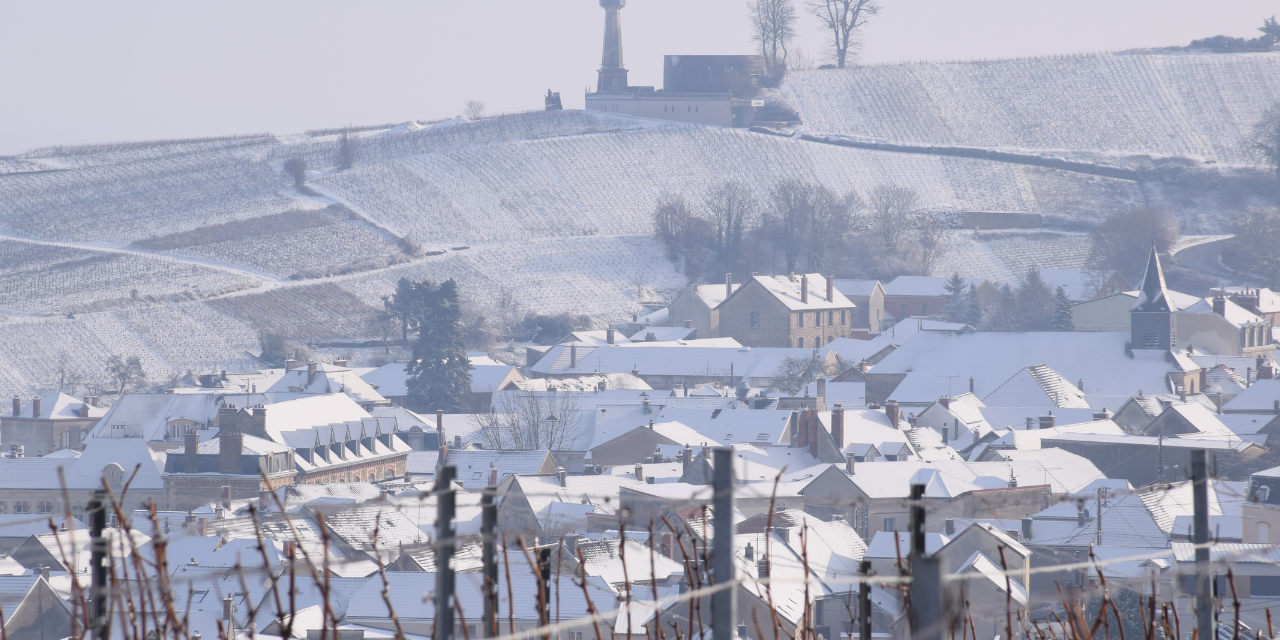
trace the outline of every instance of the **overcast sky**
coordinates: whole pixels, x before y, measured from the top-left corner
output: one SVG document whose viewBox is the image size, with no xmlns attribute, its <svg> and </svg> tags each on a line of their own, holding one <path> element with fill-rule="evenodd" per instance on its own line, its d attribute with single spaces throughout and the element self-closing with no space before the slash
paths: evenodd
<svg viewBox="0 0 1280 640">
<path fill-rule="evenodd" d="M 266 132 L 289 133 L 315 128 L 457 116 L 468 99 L 483 100 L 491 113 L 540 109 L 547 88 L 562 92 L 566 108 L 580 108 L 600 60 L 603 14 L 596 0 L 382 0 L 378 2 L 317 0 L 131 0 L 124 2 L 42 0 L 38 2 L 5 2 L 0 12 L 0 155 L 47 145 Z M 882 0 L 885 9 L 864 28 L 862 63 L 1029 56 L 1185 44 L 1192 39 L 1220 34 L 1253 38 L 1264 17 L 1280 12 L 1277 0 L 920 0 Z M 752 53 L 744 0 L 631 0 L 623 13 L 624 53 L 632 84 L 661 85 L 662 54 Z M 799 46 L 821 55 L 825 39 L 808 16 L 802 24 Z"/>
</svg>

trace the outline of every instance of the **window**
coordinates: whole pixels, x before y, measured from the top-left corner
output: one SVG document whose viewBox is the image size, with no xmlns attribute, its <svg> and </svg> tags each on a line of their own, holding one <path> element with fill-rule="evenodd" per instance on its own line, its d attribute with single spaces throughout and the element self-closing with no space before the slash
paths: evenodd
<svg viewBox="0 0 1280 640">
<path fill-rule="evenodd" d="M 804 323 L 804 314 L 805 313 L 801 312 L 797 314 L 798 318 L 798 327 L 802 328 L 805 326 Z"/>
<path fill-rule="evenodd" d="M 473 473 L 472 478 L 474 480 L 480 480 L 482 476 L 482 472 L 481 471 L 477 471 Z"/>
<path fill-rule="evenodd" d="M 53 503 L 45 501 L 40 501 L 37 506 L 37 513 L 46 514 L 53 512 Z"/>
<path fill-rule="evenodd" d="M 845 326 L 846 324 L 846 310 L 842 310 L 841 313 L 841 326 Z"/>
<path fill-rule="evenodd" d="M 885 518 L 883 521 L 883 531 L 890 532 L 896 531 L 895 526 L 894 518 Z"/>
<path fill-rule="evenodd" d="M 30 513 L 31 510 L 29 502 L 21 501 L 16 501 L 14 504 L 14 513 Z"/>
<path fill-rule="evenodd" d="M 804 338 L 802 337 L 797 339 L 797 348 L 803 348 L 804 346 Z"/>
<path fill-rule="evenodd" d="M 827 320 L 828 322 L 828 326 L 830 326 L 834 324 L 833 320 L 834 318 L 834 311 L 828 311 L 828 316 Z"/>
<path fill-rule="evenodd" d="M 395 477 L 395 472 L 393 468 L 387 468 L 384 473 L 384 479 L 391 479 Z"/>
<path fill-rule="evenodd" d="M 822 327 L 822 317 L 820 312 L 815 312 L 815 327 Z"/>
<path fill-rule="evenodd" d="M 759 311 L 751 311 L 750 316 L 750 329 L 759 329 L 760 323 L 760 315 Z"/>
</svg>

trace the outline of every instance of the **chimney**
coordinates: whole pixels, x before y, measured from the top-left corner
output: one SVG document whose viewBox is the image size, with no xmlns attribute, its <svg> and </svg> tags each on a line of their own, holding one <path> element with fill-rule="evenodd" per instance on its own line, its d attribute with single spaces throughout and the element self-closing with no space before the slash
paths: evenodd
<svg viewBox="0 0 1280 640">
<path fill-rule="evenodd" d="M 809 300 L 808 283 L 808 279 L 807 275 L 801 275 L 801 301 L 803 304 L 807 304 Z"/>
<path fill-rule="evenodd" d="M 1104 407 L 1101 411 L 1092 413 L 1092 416 L 1094 421 L 1110 420 L 1112 418 L 1113 414 Z"/>
<path fill-rule="evenodd" d="M 269 499 L 270 493 L 266 490 L 260 490 L 259 492 L 257 510 L 261 513 L 266 513 L 269 509 Z"/>
<path fill-rule="evenodd" d="M 243 437 L 237 428 L 224 428 L 219 432 L 219 472 L 228 475 L 240 475 L 242 472 L 241 455 L 243 443 Z"/>
<path fill-rule="evenodd" d="M 1179 385 L 1177 386 L 1179 397 L 1181 402 L 1185 403 L 1187 400 L 1187 390 L 1186 385 Z"/>
<path fill-rule="evenodd" d="M 1046 416 L 1039 416 L 1039 429 L 1051 429 L 1055 427 L 1055 415 L 1054 417 L 1051 412 Z"/>
<path fill-rule="evenodd" d="M 1029 517 L 1024 517 L 1022 520 L 1022 540 L 1032 540 L 1032 528 L 1033 520 Z"/>
<path fill-rule="evenodd" d="M 576 343 L 570 345 L 570 369 L 576 368 L 577 364 L 577 350 Z"/>
<path fill-rule="evenodd" d="M 463 445 L 462 440 L 462 435 L 455 435 L 454 439 L 454 443 L 453 445 L 455 449 L 462 449 Z"/>
<path fill-rule="evenodd" d="M 643 464 L 637 463 L 634 468 L 634 473 L 637 481 L 644 481 L 645 477 L 644 476 Z"/>
<path fill-rule="evenodd" d="M 1088 515 L 1088 510 L 1084 508 L 1083 500 L 1078 501 L 1077 526 L 1082 527 L 1086 526 Z"/>
<path fill-rule="evenodd" d="M 1077 384 L 1078 390 L 1082 392 L 1084 391 L 1083 379 L 1079 377 Z"/>
<path fill-rule="evenodd" d="M 846 459 L 846 472 L 850 475 L 855 475 L 855 455 L 852 453 L 848 453 Z"/>
<path fill-rule="evenodd" d="M 314 361 L 308 361 L 308 383 L 310 382 L 312 377 L 317 373 L 318 369 L 318 362 Z"/>
<path fill-rule="evenodd" d="M 496 487 L 498 482 L 498 471 L 496 467 L 491 462 L 491 466 L 489 472 L 488 485 Z"/>
<path fill-rule="evenodd" d="M 690 447 L 687 446 L 683 449 L 681 458 L 682 466 L 682 472 L 687 469 L 692 459 L 692 451 Z"/>
<path fill-rule="evenodd" d="M 226 485 L 221 487 L 221 503 L 224 510 L 231 510 L 231 487 Z"/>
<path fill-rule="evenodd" d="M 726 298 L 732 294 L 732 284 L 733 282 L 732 273 L 726 273 L 725 287 L 726 285 L 725 294 Z"/>
<path fill-rule="evenodd" d="M 91 403 L 93 407 L 98 407 L 99 405 L 99 396 L 95 395 L 91 397 Z"/>
<path fill-rule="evenodd" d="M 1215 314 L 1225 317 L 1225 298 L 1220 294 L 1212 298 L 1212 309 Z"/>
<path fill-rule="evenodd" d="M 197 528 L 201 536 L 207 536 L 207 529 L 208 517 L 199 517 L 197 524 Z"/>
<path fill-rule="evenodd" d="M 566 478 L 566 472 L 563 466 L 556 466 L 556 474 L 560 487 L 567 487 Z"/>
<path fill-rule="evenodd" d="M 899 406 L 896 400 L 890 400 L 885 403 L 885 412 L 891 427 L 897 429 L 900 416 Z"/>
<path fill-rule="evenodd" d="M 752 543 L 748 542 L 744 551 L 744 555 L 745 559 L 749 562 L 754 562 L 754 549 Z"/>
<path fill-rule="evenodd" d="M 831 434 L 838 449 L 842 451 L 844 448 L 844 418 L 845 410 L 840 404 L 836 404 L 832 412 L 831 421 Z"/>
<path fill-rule="evenodd" d="M 834 279 L 835 281 L 834 275 L 828 275 L 826 278 L 827 284 L 826 299 L 829 303 L 833 301 L 834 295 Z"/>
<path fill-rule="evenodd" d="M 684 325 L 685 329 L 692 329 L 693 327 L 693 321 L 690 319 L 686 319 Z"/>
<path fill-rule="evenodd" d="M 816 382 L 817 392 L 817 397 L 825 399 L 826 393 L 826 382 L 827 382 L 825 377 L 819 377 Z"/>
<path fill-rule="evenodd" d="M 39 418 L 41 414 L 41 399 L 37 397 L 32 399 L 33 418 Z"/>
<path fill-rule="evenodd" d="M 198 473 L 198 454 L 199 436 L 194 433 L 189 433 L 184 435 L 183 470 L 184 473 Z"/>
<path fill-rule="evenodd" d="M 1206 392 L 1208 385 L 1208 370 L 1209 369 L 1202 367 L 1199 374 L 1199 384 L 1201 393 Z"/>
<path fill-rule="evenodd" d="M 969 393 L 974 393 L 974 377 L 970 375 L 969 382 Z"/>
<path fill-rule="evenodd" d="M 1275 399 L 1277 400 L 1273 400 L 1273 413 L 1279 415 L 1280 415 L 1280 399 Z"/>
<path fill-rule="evenodd" d="M 607 343 L 611 345 L 615 343 L 615 329 L 611 328 L 607 328 Z"/>
<path fill-rule="evenodd" d="M 21 415 L 21 401 L 19 397 L 15 396 L 12 400 L 12 414 L 16 417 Z"/>
<path fill-rule="evenodd" d="M 954 535 L 955 531 L 955 527 L 954 518 L 949 517 L 944 520 L 944 531 L 947 536 Z"/>
<path fill-rule="evenodd" d="M 583 470 L 582 475 L 589 476 L 593 475 L 593 471 L 594 469 L 593 465 L 589 462 L 585 462 L 583 465 Z"/>
<path fill-rule="evenodd" d="M 344 358 L 335 360 L 334 364 L 339 367 L 346 367 L 348 364 L 348 360 Z"/>
<path fill-rule="evenodd" d="M 646 396 L 642 401 L 642 413 L 646 415 L 650 415 L 652 410 L 650 399 Z"/>
<path fill-rule="evenodd" d="M 818 445 L 820 436 L 824 431 L 817 410 L 810 411 L 810 418 L 809 422 L 810 434 L 808 440 L 808 446 L 810 454 L 816 458 L 818 457 Z"/>
<path fill-rule="evenodd" d="M 292 358 L 285 360 L 286 373 L 290 371 L 296 367 L 298 363 L 298 361 Z"/>
<path fill-rule="evenodd" d="M 938 402 L 945 409 L 949 409 L 949 406 L 951 398 L 949 397 L 941 397 Z"/>
<path fill-rule="evenodd" d="M 438 441 L 442 446 L 444 445 L 443 414 L 443 410 L 437 408 L 436 415 L 436 429 L 439 437 Z"/>
<path fill-rule="evenodd" d="M 808 408 L 804 408 L 799 412 L 797 422 L 799 446 L 803 448 L 808 448 L 810 443 L 809 432 L 809 420 L 810 412 Z"/>
</svg>

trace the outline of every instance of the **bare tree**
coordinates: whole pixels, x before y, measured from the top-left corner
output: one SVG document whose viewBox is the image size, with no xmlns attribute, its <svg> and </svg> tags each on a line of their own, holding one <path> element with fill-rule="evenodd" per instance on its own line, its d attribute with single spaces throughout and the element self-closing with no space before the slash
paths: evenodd
<svg viewBox="0 0 1280 640">
<path fill-rule="evenodd" d="M 779 182 L 771 191 L 769 200 L 770 212 L 770 226 L 772 230 L 774 244 L 782 251 L 787 272 L 795 271 L 810 239 L 810 224 L 813 213 L 813 194 L 816 188 L 812 184 L 793 179 Z"/>
<path fill-rule="evenodd" d="M 752 40 L 757 43 L 764 58 L 767 75 L 774 79 L 780 79 L 787 67 L 788 45 L 795 35 L 796 13 L 792 0 L 751 0 L 749 11 L 753 31 Z"/>
<path fill-rule="evenodd" d="M 1250 141 L 1252 149 L 1270 166 L 1275 173 L 1277 182 L 1280 182 L 1280 102 L 1273 105 L 1265 111 L 1263 117 L 1255 124 Z"/>
<path fill-rule="evenodd" d="M 121 395 L 129 388 L 139 388 L 145 385 L 147 381 L 147 376 L 138 356 L 131 356 L 126 360 L 118 356 L 113 356 L 108 360 L 106 371 L 112 382 L 113 386 L 117 388 L 116 394 Z"/>
<path fill-rule="evenodd" d="M 865 206 L 862 200 L 855 192 L 848 192 L 841 197 L 820 184 L 814 189 L 810 202 L 809 244 L 808 271 L 815 272 L 831 271 L 832 267 L 834 250 L 842 245 L 852 226 L 853 215 Z"/>
<path fill-rule="evenodd" d="M 710 188 L 704 197 L 704 203 L 710 214 L 715 236 L 713 250 L 716 255 L 721 270 L 735 271 L 741 263 L 744 236 L 749 229 L 753 227 L 759 214 L 758 205 L 753 195 L 745 185 L 733 182 L 725 182 Z"/>
<path fill-rule="evenodd" d="M 891 252 L 901 252 L 911 231 L 912 219 L 917 213 L 919 200 L 918 195 L 913 189 L 891 185 L 879 185 L 872 192 L 868 200 L 868 205 L 872 218 L 871 223 L 873 231 L 878 235 L 885 249 Z"/>
<path fill-rule="evenodd" d="M 857 29 L 866 23 L 869 18 L 879 12 L 880 7 L 875 0 L 809 0 L 809 9 L 832 34 L 831 47 L 838 68 L 845 68 L 848 55 Z"/>
<path fill-rule="evenodd" d="M 475 416 L 474 421 L 487 448 L 499 450 L 547 450 L 556 451 L 574 448 L 578 439 L 585 434 L 585 426 L 582 421 L 580 404 L 574 394 L 555 391 L 512 392 L 495 393 L 494 405 L 489 412 Z"/>
<path fill-rule="evenodd" d="M 928 276 L 937 265 L 950 251 L 952 236 L 950 226 L 945 215 L 939 212 L 922 212 L 916 216 L 917 237 L 922 275 Z"/>
<path fill-rule="evenodd" d="M 57 372 L 58 370 L 58 392 L 67 392 L 75 396 L 78 389 L 84 386 L 85 380 L 84 375 L 79 371 L 72 369 L 69 356 L 66 351 L 60 351 L 58 357 Z"/>
<path fill-rule="evenodd" d="M 468 120 L 477 121 L 484 117 L 486 107 L 483 101 L 473 99 L 468 101 L 465 105 L 463 110 L 463 114 Z"/>
</svg>

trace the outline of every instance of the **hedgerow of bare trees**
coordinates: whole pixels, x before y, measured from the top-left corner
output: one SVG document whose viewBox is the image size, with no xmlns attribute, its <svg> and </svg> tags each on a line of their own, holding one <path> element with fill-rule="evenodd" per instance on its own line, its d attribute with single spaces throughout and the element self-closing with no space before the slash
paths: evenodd
<svg viewBox="0 0 1280 640">
<path fill-rule="evenodd" d="M 795 8 L 791 0 L 752 0 L 749 6 L 749 11 L 752 28 L 752 39 L 758 46 L 764 59 L 766 74 L 771 82 L 779 81 L 787 69 L 788 47 L 790 42 L 794 37 L 797 18 Z"/>
<path fill-rule="evenodd" d="M 875 0 L 810 0 L 808 7 L 813 14 L 830 33 L 830 46 L 837 68 L 845 68 L 851 48 L 858 35 L 856 31 L 881 9 Z"/>
<path fill-rule="evenodd" d="M 846 277 L 890 279 L 898 275 L 931 274 L 950 250 L 952 233 L 948 216 L 924 209 L 915 190 L 883 184 L 873 189 L 866 201 L 856 192 L 837 193 L 819 183 L 796 179 L 783 179 L 763 193 L 737 182 L 726 182 L 710 187 L 696 207 L 677 195 L 662 195 L 654 209 L 654 234 L 665 246 L 668 258 L 680 265 L 688 276 L 719 279 L 726 273 L 734 274 L 736 282 L 752 271 L 813 272 L 832 273 Z"/>
<path fill-rule="evenodd" d="M 1162 209 L 1153 207 L 1140 207 L 1112 214 L 1090 233 L 1092 244 L 1088 261 L 1089 267 L 1119 273 L 1131 282 L 1135 282 L 1142 276 L 1153 241 L 1159 254 L 1165 258 L 1179 238 L 1180 222 L 1177 217 Z"/>
</svg>

